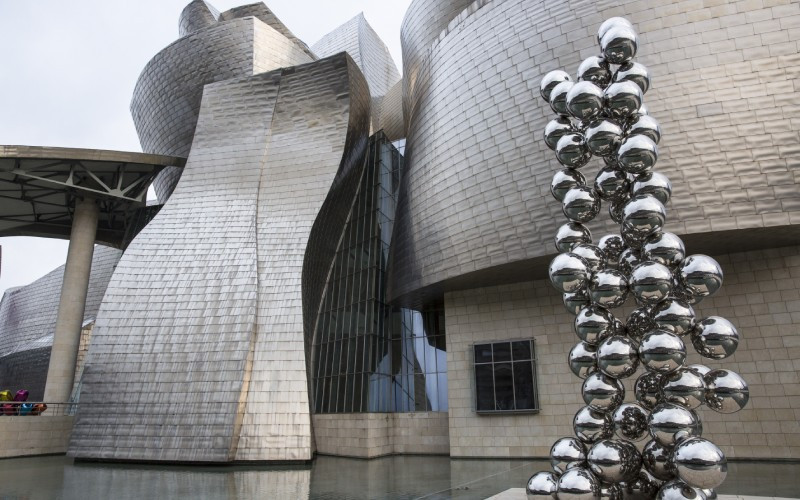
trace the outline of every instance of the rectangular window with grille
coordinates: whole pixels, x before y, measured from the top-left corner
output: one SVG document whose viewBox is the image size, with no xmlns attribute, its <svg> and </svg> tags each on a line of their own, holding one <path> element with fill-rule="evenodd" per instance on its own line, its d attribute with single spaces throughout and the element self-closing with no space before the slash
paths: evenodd
<svg viewBox="0 0 800 500">
<path fill-rule="evenodd" d="M 535 413 L 539 411 L 535 357 L 535 347 L 533 339 L 474 344 L 475 390 L 475 408 L 477 413 L 495 413 L 516 412 Z"/>
</svg>

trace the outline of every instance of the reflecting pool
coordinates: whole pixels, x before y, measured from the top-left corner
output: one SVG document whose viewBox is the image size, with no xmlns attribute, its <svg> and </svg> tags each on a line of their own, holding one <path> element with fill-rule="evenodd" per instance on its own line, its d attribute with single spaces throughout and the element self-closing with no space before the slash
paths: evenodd
<svg viewBox="0 0 800 500">
<path fill-rule="evenodd" d="M 62 455 L 0 460 L 0 500 L 62 499 L 67 500 L 106 499 L 297 499 L 359 500 L 364 499 L 483 499 L 512 487 L 522 487 L 533 472 L 549 468 L 547 461 L 515 460 L 472 460 L 433 456 L 396 456 L 370 460 L 363 460 L 320 456 L 308 467 L 242 466 L 171 466 L 76 463 Z M 754 495 L 770 497 L 800 497 L 800 463 L 729 463 L 728 479 L 718 492 L 725 494 Z"/>
</svg>

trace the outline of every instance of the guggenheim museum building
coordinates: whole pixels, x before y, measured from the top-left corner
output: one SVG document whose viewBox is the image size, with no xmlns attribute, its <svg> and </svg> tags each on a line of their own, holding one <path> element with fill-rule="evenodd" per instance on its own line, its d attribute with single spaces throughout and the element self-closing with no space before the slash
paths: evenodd
<svg viewBox="0 0 800 500">
<path fill-rule="evenodd" d="M 68 263 L 31 284 L 7 291 L 0 302 L 0 389 L 28 389 L 31 401 L 76 403 L 67 454 L 80 459 L 180 462 L 305 462 L 320 454 L 368 458 L 392 454 L 445 454 L 454 457 L 546 457 L 555 438 L 572 435 L 572 417 L 583 404 L 579 383 L 565 361 L 576 340 L 572 315 L 546 277 L 563 208 L 550 194 L 551 176 L 561 168 L 542 137 L 553 112 L 538 92 L 541 76 L 557 67 L 573 75 L 583 59 L 597 54 L 596 27 L 610 16 L 625 16 L 639 29 L 639 60 L 652 76 L 646 111 L 658 120 L 662 132 L 658 167 L 672 182 L 668 224 L 690 252 L 712 255 L 726 271 L 720 292 L 693 307 L 698 321 L 713 312 L 735 323 L 742 337 L 737 352 L 723 363 L 749 381 L 750 404 L 734 417 L 700 408 L 706 434 L 732 458 L 800 460 L 800 4 L 791 1 L 727 2 L 528 0 L 412 0 L 401 26 L 402 73 L 362 14 L 310 45 L 300 40 L 261 2 L 220 12 L 205 0 L 192 0 L 180 14 L 178 39 L 152 57 L 137 80 L 130 107 L 143 153 L 0 146 L 0 182 L 6 195 L 0 203 L 0 234 L 72 238 Z M 587 226 L 594 241 L 619 229 L 605 210 Z M 582 171 L 590 183 L 604 162 L 595 158 Z M 152 182 L 158 201 L 146 203 L 146 187 Z M 621 310 L 625 316 L 636 307 L 631 299 Z M 690 348 L 689 362 L 702 362 Z"/>
</svg>

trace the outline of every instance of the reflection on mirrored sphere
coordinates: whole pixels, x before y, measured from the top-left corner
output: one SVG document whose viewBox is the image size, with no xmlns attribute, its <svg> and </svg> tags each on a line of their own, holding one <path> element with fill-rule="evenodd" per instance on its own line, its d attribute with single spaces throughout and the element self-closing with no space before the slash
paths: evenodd
<svg viewBox="0 0 800 500">
<path fill-rule="evenodd" d="M 630 286 L 633 293 L 634 297 L 639 305 L 654 305 L 662 301 L 668 297 L 672 291 L 673 285 L 673 277 L 671 272 L 666 266 L 652 261 L 647 261 L 636 266 L 631 272 Z"/>
<path fill-rule="evenodd" d="M 620 255 L 618 262 L 618 269 L 626 275 L 630 275 L 635 267 L 641 263 L 640 253 L 638 249 L 626 247 Z"/>
<path fill-rule="evenodd" d="M 626 332 L 629 337 L 638 343 L 644 335 L 657 326 L 650 316 L 650 311 L 647 306 L 643 306 L 634 310 L 628 317 L 626 324 Z"/>
<path fill-rule="evenodd" d="M 567 111 L 574 117 L 580 120 L 590 120 L 599 116 L 603 108 L 603 90 L 593 83 L 589 81 L 579 81 L 572 86 L 567 95 Z"/>
<path fill-rule="evenodd" d="M 598 245 L 605 254 L 608 262 L 613 262 L 618 260 L 625 246 L 624 242 L 620 236 L 615 234 L 608 234 L 600 238 Z"/>
<path fill-rule="evenodd" d="M 587 455 L 587 460 L 590 470 L 605 483 L 612 483 L 634 478 L 639 471 L 641 464 L 641 457 L 635 446 L 625 441 L 608 439 L 599 441 L 592 446 Z"/>
<path fill-rule="evenodd" d="M 563 201 L 565 195 L 570 189 L 587 185 L 585 178 L 579 171 L 569 168 L 558 171 L 553 177 L 550 187 L 551 194 L 559 201 Z"/>
<path fill-rule="evenodd" d="M 604 308 L 596 306 L 591 306 L 581 310 L 576 317 L 574 324 L 575 331 L 578 337 L 583 341 L 591 345 L 596 345 L 603 340 L 613 334 L 614 322 L 614 316 Z"/>
<path fill-rule="evenodd" d="M 574 292 L 584 287 L 589 279 L 589 269 L 587 264 L 583 259 L 576 255 L 568 253 L 562 253 L 555 257 L 551 262 L 549 268 L 549 274 L 550 280 L 554 287 L 562 292 Z"/>
<path fill-rule="evenodd" d="M 661 444 L 654 440 L 649 440 L 642 451 L 642 462 L 644 467 L 656 478 L 660 480 L 667 481 L 675 478 L 675 475 L 670 468 L 669 461 L 672 449 Z"/>
<path fill-rule="evenodd" d="M 723 359 L 733 354 L 737 349 L 739 342 L 739 333 L 732 323 L 724 318 L 717 316 L 709 316 L 696 324 L 692 332 L 692 342 L 697 352 L 702 356 L 711 359 Z"/>
<path fill-rule="evenodd" d="M 671 447 L 683 440 L 690 437 L 699 437 L 702 433 L 702 425 L 697 414 L 693 411 L 671 403 L 660 403 L 651 412 L 648 423 L 649 427 L 649 431 L 653 439 L 660 444 L 667 447 Z"/>
<path fill-rule="evenodd" d="M 544 130 L 544 139 L 546 144 L 551 150 L 555 151 L 559 139 L 565 135 L 577 132 L 569 119 L 565 117 L 558 117 L 548 122 Z"/>
<path fill-rule="evenodd" d="M 564 253 L 568 252 L 575 246 L 582 243 L 591 243 L 592 240 L 591 233 L 587 227 L 580 223 L 573 222 L 569 222 L 559 227 L 556 233 L 555 240 L 555 245 L 558 251 Z"/>
<path fill-rule="evenodd" d="M 637 115 L 636 119 L 629 124 L 626 130 L 627 136 L 639 135 L 643 135 L 651 139 L 654 143 L 658 144 L 660 142 L 661 134 L 661 130 L 660 125 L 656 119 L 645 113 Z"/>
<path fill-rule="evenodd" d="M 585 464 L 586 456 L 586 449 L 582 442 L 576 438 L 569 437 L 565 437 L 556 441 L 551 448 L 550 452 L 551 466 L 554 472 L 561 474 L 572 468 L 581 466 Z"/>
<path fill-rule="evenodd" d="M 603 373 L 614 378 L 620 379 L 628 377 L 635 373 L 638 367 L 639 361 L 636 344 L 628 338 L 618 335 L 614 335 L 602 341 L 597 348 L 597 367 Z"/>
<path fill-rule="evenodd" d="M 647 370 L 663 374 L 674 372 L 680 368 L 684 364 L 686 357 L 686 349 L 682 340 L 677 336 L 665 330 L 657 329 L 648 333 L 643 337 L 639 347 L 639 352 L 640 360 Z"/>
<path fill-rule="evenodd" d="M 549 95 L 549 102 L 552 110 L 559 115 L 568 115 L 568 111 L 566 105 L 567 94 L 574 84 L 571 80 L 563 80 L 553 87 Z"/>
<path fill-rule="evenodd" d="M 620 381 L 599 372 L 597 372 L 588 376 L 584 382 L 582 388 L 583 401 L 591 408 L 598 411 L 608 412 L 612 411 L 622 403 L 624 399 L 625 389 Z"/>
<path fill-rule="evenodd" d="M 656 497 L 657 500 L 706 500 L 705 496 L 701 490 L 690 486 L 678 479 L 675 479 L 662 486 Z"/>
<path fill-rule="evenodd" d="M 689 485 L 698 488 L 716 488 L 723 483 L 727 474 L 727 462 L 726 458 L 720 449 L 707 439 L 695 437 L 684 440 L 677 444 L 671 457 L 672 467 L 676 472 L 679 478 Z"/>
<path fill-rule="evenodd" d="M 535 473 L 529 480 L 526 488 L 527 500 L 552 500 L 557 490 L 557 484 L 558 478 L 554 473 L 545 471 Z"/>
<path fill-rule="evenodd" d="M 705 401 L 708 407 L 720 413 L 733 413 L 737 412 L 746 406 L 749 399 L 749 388 L 746 382 L 736 373 L 732 371 L 723 369 L 715 369 L 707 373 L 704 377 L 706 388 Z"/>
<path fill-rule="evenodd" d="M 570 168 L 582 168 L 591 158 L 591 153 L 582 134 L 578 133 L 566 133 L 557 141 L 555 152 L 557 160 L 563 165 Z"/>
<path fill-rule="evenodd" d="M 582 61 L 577 70 L 577 79 L 583 81 L 588 81 L 593 83 L 599 87 L 604 88 L 611 80 L 611 72 L 607 61 L 603 58 L 599 56 L 590 56 Z"/>
<path fill-rule="evenodd" d="M 612 200 L 624 198 L 629 189 L 630 184 L 628 180 L 627 175 L 623 172 L 610 167 L 605 167 L 599 171 L 595 178 L 594 189 L 601 198 L 605 200 Z"/>
<path fill-rule="evenodd" d="M 636 246 L 642 246 L 646 238 L 663 227 L 666 220 L 666 210 L 663 204 L 659 200 L 652 196 L 646 195 L 640 195 L 632 198 L 625 206 L 623 214 L 623 223 L 622 228 L 623 238 L 627 235 L 631 238 L 631 241 L 625 240 L 629 243 L 640 243 Z"/>
<path fill-rule="evenodd" d="M 618 25 L 626 26 L 632 28 L 633 28 L 633 24 L 630 21 L 623 17 L 611 17 L 603 22 L 598 29 L 597 38 L 598 45 L 602 39 L 602 38 L 608 30 Z"/>
<path fill-rule="evenodd" d="M 643 65 L 637 62 L 629 62 L 621 65 L 614 73 L 613 78 L 613 82 L 631 81 L 637 84 L 641 89 L 644 95 L 650 87 L 651 79 L 648 69 Z"/>
<path fill-rule="evenodd" d="M 664 175 L 655 171 L 642 174 L 636 178 L 631 188 L 631 192 L 632 196 L 649 195 L 653 196 L 659 200 L 662 204 L 666 205 L 671 198 L 672 190 L 672 185 L 668 178 Z"/>
<path fill-rule="evenodd" d="M 597 352 L 596 347 L 584 342 L 578 342 L 571 350 L 568 356 L 568 363 L 571 370 L 577 377 L 584 379 L 589 375 L 597 370 Z"/>
<path fill-rule="evenodd" d="M 545 101 L 550 102 L 551 93 L 557 85 L 563 82 L 568 82 L 572 80 L 570 76 L 567 72 L 560 70 L 555 70 L 547 73 L 542 79 L 540 83 L 540 94 Z"/>
<path fill-rule="evenodd" d="M 601 38 L 600 45 L 603 54 L 607 61 L 612 64 L 623 64 L 629 62 L 636 55 L 638 48 L 638 36 L 636 32 L 632 27 L 621 24 L 615 24 L 606 31 Z"/>
<path fill-rule="evenodd" d="M 684 245 L 681 239 L 673 233 L 659 231 L 649 236 L 642 247 L 643 257 L 647 260 L 658 262 L 668 267 L 673 268 L 682 262 L 686 254 Z"/>
<path fill-rule="evenodd" d="M 605 262 L 606 260 L 605 255 L 599 246 L 588 243 L 582 243 L 572 248 L 572 253 L 580 256 L 588 263 L 590 270 L 594 273 L 598 272 L 605 267 Z"/>
<path fill-rule="evenodd" d="M 620 166 L 625 172 L 637 175 L 643 174 L 650 171 L 654 166 L 658 159 L 658 148 L 655 142 L 645 135 L 633 135 L 627 137 L 621 144 L 617 152 L 617 160 Z"/>
<path fill-rule="evenodd" d="M 611 414 L 602 412 L 595 410 L 588 406 L 585 406 L 576 413 L 573 422 L 573 428 L 576 435 L 581 441 L 587 444 L 592 444 L 602 439 L 606 439 L 612 437 L 614 426 Z"/>
<path fill-rule="evenodd" d="M 622 139 L 623 131 L 621 127 L 613 121 L 605 119 L 600 119 L 591 122 L 587 127 L 585 133 L 585 139 L 588 147 L 592 154 L 603 157 L 610 157 L 616 154 L 616 151 Z"/>
<path fill-rule="evenodd" d="M 642 406 L 648 410 L 652 410 L 662 401 L 663 397 L 661 391 L 662 379 L 662 375 L 656 372 L 645 372 L 637 378 L 634 387 L 635 398 Z"/>
<path fill-rule="evenodd" d="M 614 411 L 613 419 L 616 433 L 620 438 L 626 439 L 632 441 L 639 441 L 648 435 L 648 422 L 649 412 L 637 403 L 624 403 Z"/>
<path fill-rule="evenodd" d="M 614 118 L 620 120 L 625 120 L 635 116 L 642 104 L 642 94 L 641 90 L 637 84 L 629 81 L 610 84 L 604 91 L 604 102 L 606 110 Z"/>
<path fill-rule="evenodd" d="M 559 500 L 595 500 L 599 496 L 600 488 L 600 481 L 586 468 L 579 467 L 571 469 L 565 473 L 559 478 L 556 496 Z"/>
<path fill-rule="evenodd" d="M 714 259 L 706 255 L 696 254 L 685 258 L 680 267 L 679 277 L 681 282 L 685 289 L 693 295 L 701 297 L 712 295 L 722 286 L 723 274 L 721 267 Z"/>
<path fill-rule="evenodd" d="M 594 304 L 608 308 L 613 308 L 621 306 L 625 301 L 627 297 L 629 289 L 628 283 L 624 274 L 619 271 L 612 269 L 604 269 L 593 274 L 589 281 L 588 286 L 590 298 Z"/>
<path fill-rule="evenodd" d="M 704 404 L 705 400 L 706 386 L 702 376 L 691 370 L 683 368 L 670 374 L 664 375 L 662 386 L 663 400 L 667 402 L 674 403 L 689 409 L 694 409 Z"/>
<path fill-rule="evenodd" d="M 570 189 L 565 195 L 562 204 L 562 210 L 565 216 L 570 220 L 574 222 L 585 223 L 591 221 L 599 213 L 600 207 L 600 200 L 592 188 L 583 186 Z"/>
<path fill-rule="evenodd" d="M 675 298 L 668 298 L 655 305 L 651 310 L 652 317 L 660 329 L 670 332 L 679 336 L 683 336 L 689 333 L 694 329 L 696 321 L 695 312 L 691 305 L 682 300 Z"/>
</svg>

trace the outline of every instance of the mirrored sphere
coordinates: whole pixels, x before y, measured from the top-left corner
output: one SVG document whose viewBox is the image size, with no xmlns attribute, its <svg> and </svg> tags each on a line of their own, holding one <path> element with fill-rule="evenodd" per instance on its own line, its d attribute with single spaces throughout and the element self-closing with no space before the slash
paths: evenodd
<svg viewBox="0 0 800 500">
<path fill-rule="evenodd" d="M 565 117 L 557 117 L 549 122 L 545 127 L 544 132 L 544 139 L 546 144 L 550 149 L 555 151 L 558 141 L 565 135 L 577 132 L 569 119 Z"/>
<path fill-rule="evenodd" d="M 599 496 L 600 488 L 600 481 L 586 468 L 579 467 L 571 469 L 565 473 L 559 478 L 556 496 L 559 500 L 595 500 Z"/>
<path fill-rule="evenodd" d="M 694 309 L 685 301 L 675 298 L 668 298 L 655 305 L 651 310 L 651 316 L 659 328 L 680 336 L 683 336 L 691 332 L 695 326 L 696 318 Z"/>
<path fill-rule="evenodd" d="M 573 428 L 576 436 L 584 443 L 591 444 L 603 439 L 607 439 L 613 435 L 614 426 L 611 414 L 598 411 L 586 406 L 575 414 L 573 421 Z"/>
<path fill-rule="evenodd" d="M 565 195 L 562 204 L 562 210 L 565 216 L 570 220 L 574 222 L 585 223 L 591 221 L 599 212 L 601 204 L 600 200 L 592 188 L 583 186 L 570 189 Z"/>
<path fill-rule="evenodd" d="M 574 292 L 584 287 L 588 281 L 589 275 L 588 265 L 583 259 L 576 255 L 568 253 L 562 253 L 555 257 L 551 262 L 549 268 L 549 274 L 550 280 L 554 287 L 562 292 Z"/>
<path fill-rule="evenodd" d="M 636 55 L 638 47 L 638 36 L 636 32 L 632 27 L 621 24 L 617 24 L 606 30 L 600 40 L 600 46 L 605 59 L 612 64 L 623 64 L 629 62 Z"/>
<path fill-rule="evenodd" d="M 736 373 L 732 371 L 723 369 L 715 369 L 706 374 L 704 378 L 706 385 L 705 401 L 708 407 L 720 413 L 734 413 L 744 408 L 749 400 L 749 389 L 747 383 Z"/>
<path fill-rule="evenodd" d="M 634 120 L 626 127 L 626 134 L 629 136 L 642 135 L 651 139 L 654 143 L 659 144 L 662 132 L 660 126 L 660 125 L 656 119 L 649 115 L 645 114 L 638 114 Z"/>
<path fill-rule="evenodd" d="M 568 113 L 566 105 L 567 94 L 574 84 L 571 80 L 564 80 L 557 84 L 551 91 L 549 98 L 549 102 L 552 110 L 559 115 L 567 115 Z"/>
<path fill-rule="evenodd" d="M 585 131 L 585 139 L 588 147 L 592 154 L 603 157 L 607 157 L 616 156 L 616 151 L 622 140 L 623 129 L 616 123 L 610 120 L 601 120 L 603 119 L 590 122 Z"/>
<path fill-rule="evenodd" d="M 648 261 L 638 265 L 631 271 L 630 286 L 636 300 L 639 305 L 653 305 L 667 298 L 672 291 L 673 276 L 669 269 L 665 266 L 656 262 Z"/>
<path fill-rule="evenodd" d="M 662 384 L 663 401 L 676 404 L 693 410 L 705 402 L 705 397 L 706 387 L 703 377 L 691 370 L 687 369 L 680 369 L 675 372 L 664 376 Z"/>
<path fill-rule="evenodd" d="M 642 460 L 644 468 L 657 479 L 667 481 L 676 477 L 670 468 L 669 461 L 672 450 L 654 440 L 649 440 L 642 451 Z"/>
<path fill-rule="evenodd" d="M 567 72 L 560 70 L 555 70 L 547 73 L 542 79 L 540 83 L 540 93 L 543 99 L 549 103 L 551 94 L 551 93 L 556 86 L 561 83 L 567 81 L 567 82 L 572 80 L 570 76 Z"/>
<path fill-rule="evenodd" d="M 694 372 L 703 377 L 711 371 L 712 369 L 705 365 L 699 364 L 691 364 L 685 368 Z"/>
<path fill-rule="evenodd" d="M 622 487 L 620 484 L 601 484 L 601 490 L 599 496 L 599 500 L 623 500 L 623 496 Z"/>
<path fill-rule="evenodd" d="M 647 260 L 658 262 L 668 267 L 673 268 L 682 262 L 686 254 L 685 247 L 681 239 L 676 235 L 672 233 L 659 231 L 651 235 L 646 239 L 642 248 L 643 257 Z"/>
<path fill-rule="evenodd" d="M 546 471 L 542 471 L 531 476 L 527 483 L 526 492 L 528 500 L 552 500 L 557 490 L 557 484 L 558 478 L 554 473 Z"/>
<path fill-rule="evenodd" d="M 732 323 L 724 318 L 717 316 L 709 316 L 696 324 L 692 332 L 692 342 L 697 352 L 704 357 L 712 359 L 723 359 L 729 356 L 735 352 L 739 343 L 739 333 Z"/>
<path fill-rule="evenodd" d="M 624 242 L 620 236 L 615 234 L 608 234 L 600 238 L 598 245 L 605 254 L 608 262 L 614 262 L 618 260 L 625 246 Z"/>
<path fill-rule="evenodd" d="M 634 82 L 626 81 L 627 82 L 612 83 L 604 90 L 604 102 L 607 112 L 613 117 L 617 119 L 627 120 L 636 115 L 642 104 L 643 99 L 642 92 L 638 85 Z"/>
<path fill-rule="evenodd" d="M 699 437 L 702 433 L 702 425 L 697 414 L 693 411 L 671 403 L 660 403 L 651 412 L 648 423 L 649 427 L 649 431 L 654 440 L 660 444 L 669 448 L 673 446 L 684 439 L 691 437 Z"/>
<path fill-rule="evenodd" d="M 578 133 L 569 133 L 564 135 L 557 141 L 555 152 L 557 160 L 564 166 L 572 168 L 582 168 L 591 158 L 591 153 L 582 134 Z"/>
<path fill-rule="evenodd" d="M 582 289 L 575 292 L 567 293 L 563 293 L 563 302 L 566 310 L 571 314 L 576 315 L 584 308 L 590 306 L 590 301 L 587 290 Z"/>
<path fill-rule="evenodd" d="M 723 279 L 723 273 L 721 268 L 717 261 L 707 255 L 695 254 L 685 258 L 680 267 L 679 279 L 684 288 L 693 295 L 703 297 L 714 294 L 722 285 Z"/>
<path fill-rule="evenodd" d="M 664 206 L 670 199 L 672 191 L 672 187 L 668 178 L 659 172 L 647 172 L 637 177 L 634 182 L 631 189 L 632 196 L 649 195 L 656 197 Z"/>
<path fill-rule="evenodd" d="M 580 120 L 590 120 L 595 118 L 599 115 L 603 108 L 603 90 L 595 84 L 589 81 L 579 81 L 572 86 L 567 95 L 567 110 L 571 115 Z"/>
<path fill-rule="evenodd" d="M 657 494 L 662 484 L 662 482 L 651 475 L 646 469 L 642 468 L 637 476 L 633 479 L 622 483 L 623 499 L 628 500 L 652 500 Z"/>
<path fill-rule="evenodd" d="M 559 227 L 556 233 L 555 240 L 555 245 L 558 251 L 563 253 L 568 252 L 575 246 L 582 243 L 592 243 L 591 233 L 587 227 L 582 224 L 574 222 L 569 222 Z"/>
<path fill-rule="evenodd" d="M 661 392 L 662 379 L 662 375 L 656 372 L 645 372 L 637 378 L 634 386 L 635 398 L 642 406 L 648 410 L 653 410 L 662 400 L 663 396 Z"/>
<path fill-rule="evenodd" d="M 610 200 L 608 211 L 609 215 L 614 222 L 620 224 L 622 223 L 624 212 L 624 207 L 627 202 L 630 198 L 628 194 L 627 196 L 622 196 L 618 199 Z"/>
<path fill-rule="evenodd" d="M 611 80 L 611 72 L 608 64 L 605 59 L 599 56 L 590 56 L 582 61 L 577 70 L 577 79 L 579 80 L 591 82 L 597 86 L 604 88 Z"/>
<path fill-rule="evenodd" d="M 629 337 L 638 343 L 647 332 L 656 328 L 656 323 L 651 319 L 649 308 L 645 306 L 643 306 L 634 310 L 628 317 L 626 324 L 626 332 Z"/>
<path fill-rule="evenodd" d="M 666 220 L 666 210 L 663 204 L 653 196 L 645 195 L 634 197 L 626 204 L 623 213 L 623 217 L 622 230 L 631 234 L 632 237 L 643 243 L 648 236 L 663 227 Z"/>
<path fill-rule="evenodd" d="M 663 485 L 656 496 L 656 500 L 706 500 L 705 496 L 701 490 L 690 486 L 678 479 L 675 479 Z"/>
<path fill-rule="evenodd" d="M 727 474 L 727 460 L 721 450 L 711 442 L 703 438 L 696 437 L 683 440 L 677 444 L 672 455 L 673 467 L 679 478 L 689 485 L 698 488 L 716 488 L 722 484 Z"/>
<path fill-rule="evenodd" d="M 584 379 L 592 373 L 597 372 L 597 352 L 596 347 L 584 342 L 580 342 L 573 347 L 568 355 L 568 363 L 571 370 L 577 377 Z"/>
<path fill-rule="evenodd" d="M 624 303 L 628 293 L 628 282 L 624 275 L 619 271 L 612 269 L 605 269 L 592 275 L 588 284 L 589 296 L 593 303 L 606 308 L 613 308 L 621 306 Z"/>
<path fill-rule="evenodd" d="M 633 441 L 639 441 L 648 435 L 648 422 L 649 412 L 637 403 L 624 403 L 614 411 L 613 420 L 616 434 L 621 438 Z"/>
<path fill-rule="evenodd" d="M 614 169 L 610 167 L 606 167 L 599 170 L 595 178 L 594 189 L 601 198 L 605 200 L 610 200 L 622 198 L 628 192 L 630 184 L 625 173 L 619 170 Z"/>
<path fill-rule="evenodd" d="M 628 27 L 633 28 L 632 22 L 623 17 L 611 17 L 603 22 L 598 29 L 597 38 L 598 44 L 599 44 L 606 32 L 613 27 L 617 25 L 627 26 Z"/>
<path fill-rule="evenodd" d="M 705 496 L 707 500 L 713 500 L 719 497 L 717 495 L 715 489 L 701 489 L 702 492 Z"/>
<path fill-rule="evenodd" d="M 639 349 L 640 360 L 647 370 L 664 374 L 673 372 L 680 368 L 685 363 L 686 355 L 686 349 L 684 343 L 679 337 L 667 331 L 660 329 L 656 329 L 646 334 L 642 339 Z"/>
<path fill-rule="evenodd" d="M 578 337 L 583 341 L 591 345 L 596 345 L 603 340 L 613 334 L 614 318 L 609 311 L 604 308 L 596 306 L 591 306 L 581 310 L 576 317 L 574 324 L 575 331 Z"/>
<path fill-rule="evenodd" d="M 613 82 L 631 81 L 637 84 L 644 95 L 650 87 L 651 79 L 648 69 L 643 65 L 639 63 L 631 61 L 620 66 L 614 73 L 613 78 Z"/>
<path fill-rule="evenodd" d="M 604 483 L 612 483 L 634 478 L 637 474 L 641 466 L 641 457 L 635 446 L 625 441 L 607 439 L 599 441 L 592 446 L 587 455 L 587 460 L 591 471 Z"/>
<path fill-rule="evenodd" d="M 618 335 L 614 335 L 602 341 L 598 346 L 596 355 L 597 367 L 601 372 L 611 377 L 619 379 L 626 378 L 636 372 L 639 362 L 636 344 L 628 338 Z"/>
<path fill-rule="evenodd" d="M 585 464 L 586 456 L 586 449 L 583 443 L 576 438 L 569 437 L 565 437 L 556 441 L 551 448 L 550 453 L 551 467 L 556 473 L 561 474 L 572 468 L 581 466 Z"/>
<path fill-rule="evenodd" d="M 599 272 L 605 265 L 605 255 L 599 247 L 599 246 L 588 243 L 584 243 L 574 246 L 571 252 L 583 258 L 588 264 L 591 272 Z"/>
<path fill-rule="evenodd" d="M 587 377 L 584 382 L 582 388 L 582 394 L 584 402 L 590 407 L 595 410 L 603 412 L 608 412 L 612 411 L 624 401 L 625 390 L 622 382 L 599 372 L 595 372 Z"/>
<path fill-rule="evenodd" d="M 618 270 L 628 276 L 632 273 L 633 269 L 641 263 L 640 254 L 639 250 L 631 247 L 626 247 L 621 254 L 618 261 Z"/>
<path fill-rule="evenodd" d="M 586 182 L 585 178 L 579 171 L 569 168 L 558 171 L 553 177 L 550 187 L 551 194 L 559 201 L 563 201 L 564 197 L 569 190 L 578 187 L 585 186 Z"/>
<path fill-rule="evenodd" d="M 632 135 L 623 140 L 617 152 L 617 159 L 620 166 L 625 172 L 637 175 L 645 173 L 651 170 L 658 160 L 658 147 L 654 141 L 645 135 Z"/>
</svg>

